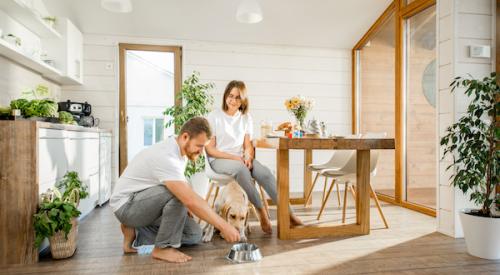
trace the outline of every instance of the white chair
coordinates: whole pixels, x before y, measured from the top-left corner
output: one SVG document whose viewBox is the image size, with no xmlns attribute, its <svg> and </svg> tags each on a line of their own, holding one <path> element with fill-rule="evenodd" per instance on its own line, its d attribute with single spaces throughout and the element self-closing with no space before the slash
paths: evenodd
<svg viewBox="0 0 500 275">
<path fill-rule="evenodd" d="M 347 191 L 349 188 L 355 199 L 355 192 L 352 188 L 352 179 L 356 179 L 356 154 L 352 154 L 349 160 L 342 168 L 338 169 L 325 169 L 320 172 L 321 175 L 330 178 L 332 178 L 332 182 L 324 199 L 319 214 L 318 212 L 317 220 L 319 220 L 325 207 L 330 194 L 333 188 L 335 181 L 340 180 L 345 180 L 344 200 L 343 205 L 342 222 L 345 223 L 345 216 L 347 200 Z M 379 152 L 373 149 L 370 154 L 370 177 L 372 178 L 376 175 Z M 384 223 L 386 228 L 388 228 L 388 224 L 383 213 L 377 196 L 370 183 L 370 195 L 374 198 L 376 206 L 381 217 Z M 363 138 L 383 138 L 387 135 L 384 133 L 368 133 L 364 135 L 363 134 Z"/>
<path fill-rule="evenodd" d="M 317 180 L 321 175 L 320 171 L 326 169 L 339 169 L 345 165 L 350 158 L 356 152 L 353 150 L 336 150 L 328 162 L 320 164 L 310 164 L 307 168 L 313 172 L 316 172 L 316 175 L 312 184 L 311 188 L 307 194 L 304 204 L 306 208 L 309 201 L 317 181 Z M 325 177 L 323 192 L 322 201 L 323 202 L 325 198 L 326 193 L 327 181 L 328 177 Z M 337 188 L 337 192 L 338 204 L 340 207 L 340 194 L 338 184 L 336 184 Z M 351 136 L 346 136 L 346 138 L 358 138 L 362 135 L 349 135 Z"/>
<path fill-rule="evenodd" d="M 214 186 L 216 187 L 214 198 L 211 207 L 213 208 L 219 192 L 220 188 L 225 186 L 230 182 L 236 180 L 232 176 L 224 174 L 220 174 L 214 171 L 211 166 L 207 155 L 204 149 L 205 165 L 205 175 L 209 178 L 210 184 L 205 200 L 208 202 L 212 194 Z M 261 186 L 259 184 L 260 190 L 261 198 L 263 202 L 266 212 L 269 215 L 268 205 L 265 199 L 264 192 Z M 251 208 L 257 218 L 259 217 L 257 214 L 255 209 L 251 203 L 250 204 Z"/>
</svg>

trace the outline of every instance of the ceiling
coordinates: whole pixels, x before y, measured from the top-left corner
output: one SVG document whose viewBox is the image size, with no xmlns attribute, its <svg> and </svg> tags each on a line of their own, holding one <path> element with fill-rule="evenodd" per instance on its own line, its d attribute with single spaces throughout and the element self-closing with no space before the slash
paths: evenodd
<svg viewBox="0 0 500 275">
<path fill-rule="evenodd" d="M 259 0 L 265 19 L 257 24 L 243 24 L 236 21 L 235 14 L 240 0 L 132 0 L 134 10 L 128 14 L 119 14 L 111 13 L 100 8 L 100 0 L 44 0 L 48 10 L 53 14 L 60 17 L 69 17 L 83 33 L 139 36 L 147 37 L 241 43 L 252 43 L 276 45 L 306 46 L 351 49 L 389 4 L 392 0 Z"/>
</svg>

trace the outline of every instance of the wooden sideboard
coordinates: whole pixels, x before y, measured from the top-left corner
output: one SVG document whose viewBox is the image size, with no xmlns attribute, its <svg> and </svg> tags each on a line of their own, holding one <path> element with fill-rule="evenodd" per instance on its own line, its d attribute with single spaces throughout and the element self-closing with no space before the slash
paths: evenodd
<svg viewBox="0 0 500 275">
<path fill-rule="evenodd" d="M 79 173 L 79 177 L 89 188 L 90 197 L 81 201 L 79 208 L 83 215 L 88 214 L 97 205 L 99 198 L 100 170 L 100 134 L 101 130 L 97 129 L 33 121 L 0 121 L 0 264 L 24 264 L 35 263 L 38 259 L 39 249 L 34 247 L 33 215 L 37 209 L 39 194 L 51 187 L 68 171 L 75 171 Z M 46 241 L 41 247 L 47 247 L 48 243 Z M 110 181 L 110 177 L 102 177 Z"/>
</svg>

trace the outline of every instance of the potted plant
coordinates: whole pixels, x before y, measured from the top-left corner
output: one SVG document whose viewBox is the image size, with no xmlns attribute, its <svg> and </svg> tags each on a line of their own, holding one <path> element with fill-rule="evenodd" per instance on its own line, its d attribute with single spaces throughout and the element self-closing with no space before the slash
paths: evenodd
<svg viewBox="0 0 500 275">
<path fill-rule="evenodd" d="M 86 191 L 87 187 L 80 181 L 76 172 L 68 172 L 61 181 L 57 184 L 55 189 L 50 189 L 41 195 L 39 209 L 34 216 L 35 242 L 35 246 L 39 247 L 45 238 L 49 238 L 51 252 L 53 259 L 59 259 L 71 257 L 76 249 L 78 229 L 77 217 L 82 213 L 77 209 L 80 199 L 89 196 Z M 58 188 L 63 190 L 62 195 Z"/>
<path fill-rule="evenodd" d="M 178 106 L 173 106 L 166 109 L 164 115 L 171 118 L 166 123 L 165 127 L 175 126 L 175 133 L 178 134 L 183 124 L 190 119 L 197 116 L 205 116 L 211 111 L 214 100 L 209 91 L 214 88 L 214 83 L 208 83 L 202 84 L 199 79 L 200 75 L 199 72 L 194 71 L 183 83 L 179 94 L 176 99 L 183 103 Z M 188 163 L 185 171 L 185 175 L 189 180 L 194 189 L 200 193 L 204 191 L 199 189 L 208 187 L 208 180 L 202 171 L 204 171 L 204 157 L 201 155 L 195 163 L 190 161 Z"/>
<path fill-rule="evenodd" d="M 4 40 L 13 45 L 17 47 L 21 47 L 22 43 L 22 40 L 20 38 L 13 34 L 9 33 L 4 38 Z"/>
<path fill-rule="evenodd" d="M 477 205 L 481 205 L 481 209 L 464 209 L 460 211 L 460 216 L 468 251 L 471 255 L 488 259 L 500 259 L 500 217 L 497 212 L 500 206 L 499 182 L 500 176 L 500 149 L 500 128 L 497 119 L 500 112 L 500 92 L 495 72 L 490 77 L 486 77 L 481 80 L 457 78 L 451 83 L 452 92 L 457 88 L 464 87 L 466 95 L 472 99 L 465 115 L 456 123 L 447 128 L 446 134 L 441 140 L 441 146 L 445 146 L 443 157 L 450 154 L 453 158 L 452 164 L 446 169 L 454 169 L 454 174 L 451 178 L 452 184 L 470 196 L 470 200 Z"/>
<path fill-rule="evenodd" d="M 47 16 L 42 18 L 51 28 L 55 28 L 54 27 L 57 21 L 57 18 L 54 16 Z"/>
</svg>

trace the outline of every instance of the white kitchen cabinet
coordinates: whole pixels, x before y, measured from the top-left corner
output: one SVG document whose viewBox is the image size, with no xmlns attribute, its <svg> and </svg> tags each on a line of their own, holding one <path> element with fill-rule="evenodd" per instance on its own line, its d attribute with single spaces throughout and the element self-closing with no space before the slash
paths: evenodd
<svg viewBox="0 0 500 275">
<path fill-rule="evenodd" d="M 6 57 L 14 62 L 18 63 L 38 73 L 43 77 L 62 85 L 79 85 L 83 84 L 83 35 L 73 23 L 67 18 L 58 17 L 54 28 L 42 19 L 42 14 L 50 15 L 39 11 L 35 12 L 32 6 L 33 1 L 0 0 L 0 31 L 3 31 L 4 36 L 10 33 L 15 35 L 21 39 L 21 46 L 17 47 L 0 38 L 0 55 Z M 42 1 L 37 1 L 37 8 L 44 6 Z M 54 64 L 45 62 L 42 60 L 53 60 Z M 41 56 L 42 53 L 47 53 L 46 57 Z"/>
<path fill-rule="evenodd" d="M 112 179 L 112 152 L 111 154 L 112 146 L 112 134 L 108 132 L 100 132 L 99 159 L 99 190 L 98 205 L 102 205 L 108 201 L 111 195 Z"/>
<path fill-rule="evenodd" d="M 39 194 L 45 192 L 48 188 L 52 188 L 68 171 L 76 171 L 83 183 L 88 187 L 89 197 L 80 201 L 79 209 L 82 213 L 81 217 L 83 217 L 92 211 L 99 199 L 100 167 L 100 133 L 95 131 L 87 132 L 80 128 L 79 131 L 40 128 L 38 141 L 39 177 Z"/>
<path fill-rule="evenodd" d="M 58 22 L 56 28 L 58 32 L 62 35 L 62 39 L 42 39 L 43 46 L 49 57 L 54 59 L 56 68 L 61 71 L 61 75 L 50 75 L 50 77 L 58 79 L 56 80 L 63 84 L 83 84 L 83 35 L 68 18 L 58 18 Z"/>
</svg>

